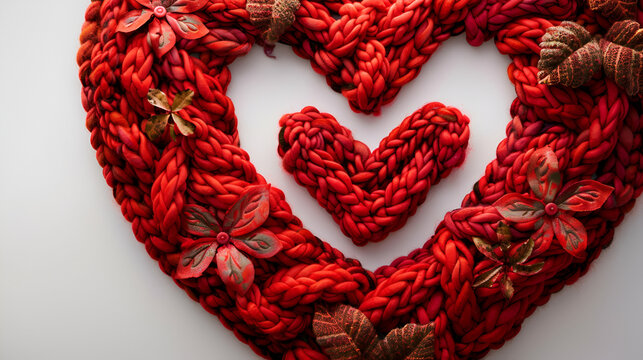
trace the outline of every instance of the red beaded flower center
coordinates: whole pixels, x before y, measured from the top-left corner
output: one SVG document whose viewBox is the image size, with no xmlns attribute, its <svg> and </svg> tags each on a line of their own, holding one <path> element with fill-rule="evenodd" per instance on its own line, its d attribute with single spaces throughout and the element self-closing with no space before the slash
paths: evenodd
<svg viewBox="0 0 643 360">
<path fill-rule="evenodd" d="M 156 17 L 161 18 L 165 17 L 167 13 L 167 9 L 165 7 L 161 6 L 156 6 L 154 9 L 154 14 Z"/>
<path fill-rule="evenodd" d="M 228 233 L 224 232 L 220 232 L 217 236 L 217 242 L 222 245 L 228 243 L 230 239 L 230 237 Z"/>
<path fill-rule="evenodd" d="M 557 214 L 558 210 L 558 206 L 554 203 L 550 203 L 545 206 L 545 213 L 550 216 L 553 216 Z"/>
</svg>

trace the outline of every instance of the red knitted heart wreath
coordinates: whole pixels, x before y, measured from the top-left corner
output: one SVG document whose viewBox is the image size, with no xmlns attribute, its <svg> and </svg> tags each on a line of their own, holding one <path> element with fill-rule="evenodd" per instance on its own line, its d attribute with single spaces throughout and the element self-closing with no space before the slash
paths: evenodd
<svg viewBox="0 0 643 360">
<path fill-rule="evenodd" d="M 643 20 L 643 5 L 632 0 L 549 1 L 541 0 L 328 1 L 262 0 L 249 2 L 228 0 L 95 0 L 87 10 L 78 57 L 88 129 L 104 175 L 135 234 L 166 274 L 262 357 L 292 359 L 397 358 L 479 358 L 517 334 L 523 320 L 566 284 L 574 282 L 612 240 L 614 230 L 641 192 L 643 181 L 641 75 L 643 64 L 643 32 L 635 21 L 616 22 L 625 19 Z M 282 192 L 266 184 L 240 147 L 232 101 L 224 95 L 231 78 L 227 65 L 258 41 L 268 51 L 277 40 L 292 46 L 297 55 L 311 60 L 314 70 L 326 76 L 329 86 L 345 95 L 354 111 L 373 112 L 394 99 L 401 87 L 413 79 L 441 42 L 463 31 L 472 46 L 494 38 L 499 50 L 513 60 L 507 72 L 517 91 L 505 140 L 499 144 L 496 157 L 458 209 L 447 214 L 431 239 L 409 254 L 371 272 L 308 232 L 291 212 Z M 309 108 L 284 118 L 280 148 L 286 167 L 317 196 L 331 194 L 343 208 L 332 213 L 361 217 L 378 202 L 378 187 L 385 187 L 384 197 L 410 198 L 409 213 L 342 226 L 354 240 L 383 234 L 400 226 L 438 176 L 432 174 L 444 157 L 414 174 L 412 169 L 433 156 L 416 144 L 394 156 L 395 140 L 370 154 L 330 117 Z M 389 158 L 383 178 L 359 178 L 370 162 Z M 305 119 L 318 116 L 323 118 L 312 132 Z M 413 147 L 423 158 L 403 164 Z M 427 136 L 429 148 L 439 136 Z M 345 189 L 350 182 L 365 185 Z"/>
</svg>

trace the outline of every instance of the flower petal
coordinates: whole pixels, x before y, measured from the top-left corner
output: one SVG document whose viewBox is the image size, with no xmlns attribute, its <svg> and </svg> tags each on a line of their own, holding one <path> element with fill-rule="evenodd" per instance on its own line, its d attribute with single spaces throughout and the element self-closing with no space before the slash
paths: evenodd
<svg viewBox="0 0 643 360">
<path fill-rule="evenodd" d="M 530 276 L 536 274 L 541 271 L 544 267 L 545 263 L 543 262 L 539 262 L 537 263 L 525 265 L 521 264 L 517 264 L 512 266 L 512 271 L 517 274 L 519 275 L 526 276 Z"/>
<path fill-rule="evenodd" d="M 479 287 L 488 288 L 492 287 L 496 280 L 501 275 L 502 265 L 498 265 L 493 268 L 488 270 L 481 273 L 476 277 L 474 281 L 473 286 L 475 288 Z"/>
<path fill-rule="evenodd" d="M 526 241 L 520 244 L 516 249 L 509 259 L 509 263 L 512 265 L 521 264 L 525 262 L 532 254 L 535 243 L 531 238 Z"/>
<path fill-rule="evenodd" d="M 177 35 L 183 38 L 192 40 L 200 38 L 208 34 L 209 30 L 203 23 L 198 16 L 187 14 L 168 14 L 166 18 L 172 28 Z"/>
<path fill-rule="evenodd" d="M 496 247 L 479 237 L 472 237 L 474 244 L 478 250 L 480 252 L 486 257 L 490 259 L 495 261 L 500 262 L 501 260 L 498 255 L 496 255 L 494 251 Z"/>
<path fill-rule="evenodd" d="M 168 12 L 177 13 L 192 13 L 197 11 L 204 7 L 208 2 L 208 0 L 176 0 L 172 5 L 167 8 Z"/>
<path fill-rule="evenodd" d="M 580 211 L 592 211 L 601 207 L 608 198 L 614 189 L 609 186 L 593 180 L 581 180 L 565 187 L 556 199 L 559 209 L 563 210 Z"/>
<path fill-rule="evenodd" d="M 138 3 L 145 7 L 150 8 L 148 9 L 152 9 L 155 7 L 156 3 L 151 0 L 136 0 Z"/>
<path fill-rule="evenodd" d="M 176 271 L 175 278 L 180 279 L 192 278 L 201 276 L 211 263 L 215 255 L 218 244 L 213 242 L 206 243 L 200 243 L 186 250 L 181 253 L 179 263 Z"/>
<path fill-rule="evenodd" d="M 509 275 L 505 274 L 500 283 L 501 287 L 501 291 L 504 297 L 508 300 L 510 300 L 513 296 L 515 292 L 512 281 L 511 280 L 508 276 Z"/>
<path fill-rule="evenodd" d="M 246 256 L 241 253 L 233 246 L 229 244 L 222 247 L 217 251 L 216 258 L 217 266 L 219 274 L 222 280 L 226 285 L 242 295 L 247 292 L 254 280 L 255 272 L 253 264 Z"/>
<path fill-rule="evenodd" d="M 155 17 L 149 27 L 147 40 L 152 49 L 159 58 L 163 56 L 173 48 L 176 43 L 176 36 L 169 24 L 165 21 L 159 21 Z"/>
<path fill-rule="evenodd" d="M 128 33 L 137 30 L 151 18 L 153 14 L 151 11 L 144 9 L 139 9 L 137 10 L 133 10 L 129 12 L 120 20 L 118 25 L 116 31 L 121 32 Z"/>
<path fill-rule="evenodd" d="M 254 232 L 246 236 L 231 239 L 236 247 L 247 254 L 256 258 L 270 258 L 277 254 L 282 248 L 282 244 L 277 238 L 275 234 L 268 230 L 263 230 L 263 229 Z"/>
<path fill-rule="evenodd" d="M 557 218 L 553 220 L 553 227 L 556 237 L 564 249 L 574 257 L 580 257 L 587 248 L 587 236 L 585 228 L 581 222 L 568 214 L 560 214 Z"/>
<path fill-rule="evenodd" d="M 193 235 L 204 237 L 215 237 L 221 230 L 221 229 L 216 219 L 206 208 L 193 204 L 189 204 L 184 207 L 184 211 L 185 222 L 184 227 L 187 232 Z"/>
<path fill-rule="evenodd" d="M 145 128 L 145 132 L 148 136 L 150 140 L 154 141 L 163 135 L 166 129 L 170 114 L 163 114 L 161 115 L 157 115 L 153 116 L 149 119 L 147 121 Z"/>
<path fill-rule="evenodd" d="M 247 234 L 255 230 L 265 222 L 268 217 L 270 209 L 269 204 L 269 191 L 270 185 L 265 184 L 263 185 L 256 185 L 247 187 L 240 195 L 240 197 L 231 207 L 227 212 L 224 219 L 223 228 L 229 231 L 230 235 L 234 237 Z"/>
<path fill-rule="evenodd" d="M 505 195 L 496 201 L 493 205 L 503 217 L 507 220 L 515 222 L 528 222 L 542 217 L 544 213 L 544 205 L 540 200 L 516 193 L 511 193 Z"/>
<path fill-rule="evenodd" d="M 557 157 L 550 147 L 545 147 L 536 151 L 531 155 L 528 167 L 527 174 L 528 181 L 531 188 L 535 195 L 546 203 L 552 202 L 559 190 L 561 185 L 561 176 L 559 169 Z"/>
<path fill-rule="evenodd" d="M 170 107 L 168 99 L 165 93 L 158 89 L 151 89 L 148 91 L 147 98 L 148 102 L 154 106 L 166 111 L 170 111 L 171 107 Z"/>
</svg>

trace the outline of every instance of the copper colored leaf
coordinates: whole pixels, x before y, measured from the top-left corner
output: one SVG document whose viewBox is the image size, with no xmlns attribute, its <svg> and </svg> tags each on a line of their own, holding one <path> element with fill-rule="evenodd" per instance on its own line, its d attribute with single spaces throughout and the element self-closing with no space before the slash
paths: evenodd
<svg viewBox="0 0 643 360">
<path fill-rule="evenodd" d="M 151 117 L 147 122 L 145 128 L 145 132 L 150 140 L 154 141 L 161 137 L 165 131 L 167 126 L 170 115 L 168 114 L 163 114 L 161 115 L 156 115 Z"/>
<path fill-rule="evenodd" d="M 533 251 L 534 247 L 534 242 L 532 239 L 528 239 L 528 240 L 520 244 L 517 248 L 513 254 L 509 259 L 509 263 L 513 265 L 517 264 L 521 264 L 525 262 L 531 255 Z"/>
<path fill-rule="evenodd" d="M 528 166 L 527 175 L 528 182 L 535 195 L 546 203 L 552 202 L 560 189 L 562 179 L 559 170 L 558 161 L 554 152 L 548 147 L 537 149 L 530 157 Z"/>
<path fill-rule="evenodd" d="M 544 266 L 544 262 L 537 262 L 539 263 L 529 264 L 530 265 L 517 264 L 512 267 L 513 272 L 520 275 L 526 276 L 530 276 L 536 274 L 542 270 Z"/>
<path fill-rule="evenodd" d="M 561 214 L 553 220 L 553 227 L 555 235 L 565 251 L 576 257 L 580 257 L 584 252 L 587 247 L 587 236 L 586 231 L 582 223 L 573 217 L 567 214 Z"/>
<path fill-rule="evenodd" d="M 246 256 L 241 253 L 233 246 L 229 244 L 218 249 L 216 256 L 217 268 L 222 281 L 230 288 L 242 295 L 248 291 L 254 280 L 255 272 L 253 264 Z"/>
<path fill-rule="evenodd" d="M 499 265 L 491 269 L 483 272 L 478 275 L 475 279 L 473 285 L 474 288 L 479 287 L 488 288 L 492 286 L 500 275 L 501 275 L 502 265 Z"/>
<path fill-rule="evenodd" d="M 190 89 L 189 89 L 177 93 L 174 98 L 171 109 L 171 111 L 179 111 L 190 105 L 192 101 L 194 95 L 194 91 Z"/>
<path fill-rule="evenodd" d="M 154 18 L 149 26 L 147 38 L 148 43 L 158 58 L 162 57 L 172 49 L 176 43 L 176 36 L 169 24 L 165 21 L 159 21 L 158 19 Z"/>
<path fill-rule="evenodd" d="M 635 18 L 637 7 L 637 0 L 589 0 L 588 2 L 591 10 L 600 12 L 605 17 L 613 21 Z"/>
<path fill-rule="evenodd" d="M 275 234 L 268 230 L 262 230 L 258 230 L 248 235 L 242 236 L 238 238 L 233 238 L 232 240 L 236 247 L 251 256 L 258 258 L 269 258 L 274 256 L 281 250 L 282 246 L 281 242 L 277 238 Z"/>
<path fill-rule="evenodd" d="M 614 189 L 611 187 L 593 180 L 582 180 L 566 186 L 557 197 L 556 202 L 560 210 L 583 211 L 592 211 L 600 208 L 608 198 Z"/>
<path fill-rule="evenodd" d="M 178 279 L 184 279 L 198 277 L 207 269 L 215 255 L 217 244 L 215 243 L 200 243 L 182 252 L 180 258 L 175 277 Z"/>
<path fill-rule="evenodd" d="M 505 221 L 499 221 L 496 231 L 497 237 L 499 242 L 502 243 L 510 243 L 512 239 L 511 233 L 511 229 L 507 224 Z"/>
<path fill-rule="evenodd" d="M 168 98 L 164 92 L 158 89 L 150 89 L 147 95 L 147 99 L 149 103 L 156 107 L 169 112 L 171 108 L 169 104 Z"/>
<path fill-rule="evenodd" d="M 134 31 L 138 29 L 144 24 L 151 19 L 153 13 L 146 9 L 136 9 L 138 10 L 133 10 L 124 15 L 122 19 L 120 20 L 118 25 L 116 31 L 128 33 Z"/>
<path fill-rule="evenodd" d="M 231 236 L 236 237 L 247 234 L 253 231 L 263 224 L 268 217 L 270 209 L 269 204 L 269 185 L 266 184 L 262 185 L 254 185 L 247 188 L 240 194 L 240 198 L 234 203 L 228 211 L 225 216 L 223 225 L 224 229 L 229 230 Z"/>
<path fill-rule="evenodd" d="M 538 64 L 539 71 L 538 76 L 540 83 L 551 85 L 559 84 L 572 87 L 579 87 L 591 79 L 594 74 L 601 69 L 601 52 L 598 44 L 582 26 L 565 20 L 560 26 L 549 28 L 546 34 L 542 37 L 540 57 Z"/>
<path fill-rule="evenodd" d="M 629 20 L 625 20 L 613 24 L 605 36 L 605 40 L 639 51 L 643 51 L 643 29 L 640 28 L 641 25 L 636 21 Z"/>
<path fill-rule="evenodd" d="M 418 324 L 408 324 L 401 328 L 392 330 L 375 348 L 378 349 L 368 353 L 365 358 L 371 360 L 431 360 L 435 358 L 434 343 L 435 340 L 433 324 L 420 325 Z"/>
<path fill-rule="evenodd" d="M 544 214 L 544 204 L 539 200 L 523 195 L 515 193 L 511 193 L 505 195 L 496 201 L 493 205 L 504 219 L 515 222 L 526 222 L 534 220 L 540 217 Z"/>
<path fill-rule="evenodd" d="M 299 9 L 300 5 L 299 0 L 275 0 L 271 14 L 271 19 L 269 29 L 262 35 L 267 44 L 275 44 L 279 39 L 293 23 L 295 19 L 295 12 Z"/>
<path fill-rule="evenodd" d="M 172 113 L 172 118 L 178 129 L 181 134 L 185 136 L 189 136 L 193 134 L 195 129 L 195 125 L 184 119 L 176 113 Z"/>
<path fill-rule="evenodd" d="M 185 206 L 184 210 L 185 224 L 185 230 L 190 234 L 203 237 L 214 237 L 222 230 L 214 216 L 206 209 L 197 205 L 191 204 Z"/>
<path fill-rule="evenodd" d="M 508 300 L 512 298 L 514 294 L 515 291 L 511 279 L 506 275 L 501 279 L 500 284 L 501 291 L 504 297 Z"/>
<path fill-rule="evenodd" d="M 606 76 L 610 78 L 630 96 L 638 94 L 643 86 L 643 54 L 631 48 L 616 44 L 602 39 L 600 43 L 603 56 L 603 65 Z"/>
<path fill-rule="evenodd" d="M 491 244 L 479 237 L 472 237 L 474 244 L 478 250 L 479 251 L 486 257 L 492 260 L 500 262 L 500 258 L 494 253 L 495 247 Z"/>
<path fill-rule="evenodd" d="M 202 9 L 208 2 L 208 0 L 177 0 L 172 3 L 172 5 L 167 8 L 168 12 L 181 13 L 192 13 Z"/>
<path fill-rule="evenodd" d="M 174 33 L 183 38 L 192 40 L 200 38 L 208 34 L 209 30 L 203 23 L 198 16 L 190 14 L 174 14 L 168 13 L 166 20 L 174 31 Z"/>
<path fill-rule="evenodd" d="M 312 326 L 315 337 L 317 342 L 326 355 L 327 355 L 333 360 L 357 360 L 362 358 L 362 354 L 375 342 L 379 341 L 375 329 L 369 320 L 363 313 L 356 309 L 347 305 L 341 304 L 329 309 L 325 305 L 319 304 L 316 308 Z"/>
</svg>

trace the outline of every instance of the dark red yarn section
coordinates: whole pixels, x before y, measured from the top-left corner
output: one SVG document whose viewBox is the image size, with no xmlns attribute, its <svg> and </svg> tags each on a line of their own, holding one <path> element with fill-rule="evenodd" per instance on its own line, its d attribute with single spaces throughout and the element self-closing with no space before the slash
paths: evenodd
<svg viewBox="0 0 643 360">
<path fill-rule="evenodd" d="M 303 0 L 292 28 L 282 38 L 298 55 L 310 59 L 314 70 L 324 75 L 332 88 L 343 93 L 356 111 L 377 112 L 380 106 L 393 100 L 402 86 L 412 80 L 441 42 L 464 31 L 472 46 L 493 38 L 499 50 L 512 58 L 508 73 L 518 95 L 511 107 L 506 139 L 499 144 L 496 156 L 459 209 L 447 214 L 434 235 L 419 248 L 372 273 L 310 233 L 292 213 L 280 189 L 272 188 L 270 217 L 264 225 L 277 235 L 284 248 L 276 257 L 264 260 L 252 259 L 256 269 L 255 283 L 244 296 L 236 295 L 224 287 L 213 266 L 200 278 L 175 282 L 262 357 L 292 359 L 327 359 L 315 342 L 310 328 L 315 302 L 346 303 L 361 309 L 381 332 L 410 322 L 435 323 L 436 354 L 439 359 L 479 358 L 517 334 L 524 319 L 562 287 L 577 280 L 612 239 L 614 230 L 641 192 L 643 173 L 641 140 L 642 98 L 630 98 L 611 81 L 596 76 L 587 86 L 576 89 L 539 85 L 536 77 L 540 38 L 547 28 L 564 20 L 575 20 L 594 33 L 604 33 L 611 23 L 590 11 L 582 1 L 517 0 L 405 1 L 368 0 L 358 3 L 334 1 L 320 2 Z M 128 35 L 114 32 L 119 19 L 135 5 L 134 0 L 92 1 L 87 11 L 78 57 L 88 129 L 105 177 L 139 241 L 167 274 L 173 274 L 180 246 L 186 235 L 181 229 L 181 210 L 186 203 L 201 204 L 224 212 L 247 184 L 264 182 L 239 144 L 233 105 L 225 93 L 231 79 L 227 65 L 248 51 L 260 33 L 249 21 L 244 0 L 213 0 L 201 11 L 210 33 L 199 40 L 181 40 L 164 58 L 156 59 L 147 42 L 144 31 Z M 548 145 L 556 152 L 565 182 L 593 178 L 616 189 L 603 208 L 581 217 L 588 234 L 588 258 L 574 259 L 557 246 L 538 256 L 546 265 L 536 276 L 514 279 L 515 296 L 507 302 L 497 288 L 473 290 L 472 282 L 486 264 L 471 242 L 472 235 L 493 239 L 499 214 L 489 205 L 508 192 L 526 193 L 526 155 L 530 150 Z M 185 112 L 187 120 L 196 125 L 195 135 L 153 145 L 141 130 L 141 124 L 151 115 L 144 96 L 150 88 L 158 88 L 171 95 L 188 88 L 195 91 L 195 101 Z M 331 126 L 323 131 L 334 134 L 346 131 L 324 115 Z M 300 124 L 287 125 L 296 115 L 281 120 L 293 132 Z M 426 178 L 405 184 L 407 192 L 419 181 L 434 182 Z M 515 228 L 525 238 L 532 234 L 529 229 Z M 288 144 L 291 149 L 315 138 Z M 317 113 L 308 107 L 301 113 L 308 116 Z M 638 21 L 643 20 L 643 10 L 639 2 Z M 338 142 L 350 148 L 350 138 Z M 339 170 L 351 173 L 351 163 Z M 351 156 L 351 151 L 342 151 L 342 156 Z"/>
</svg>

